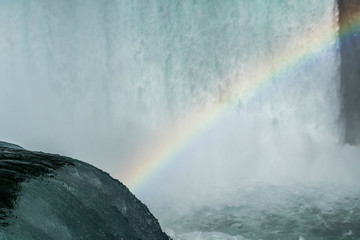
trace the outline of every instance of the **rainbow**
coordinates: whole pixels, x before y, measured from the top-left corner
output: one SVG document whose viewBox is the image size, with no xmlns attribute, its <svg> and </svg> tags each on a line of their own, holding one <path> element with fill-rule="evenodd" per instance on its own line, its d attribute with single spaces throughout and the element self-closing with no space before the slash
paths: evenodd
<svg viewBox="0 0 360 240">
<path fill-rule="evenodd" d="M 231 91 L 225 93 L 223 102 L 228 103 L 241 101 L 242 103 L 246 103 L 259 91 L 265 87 L 275 79 L 303 64 L 322 53 L 336 46 L 339 37 L 343 38 L 350 34 L 353 29 L 359 26 L 360 21 L 360 17 L 352 18 L 345 27 L 343 25 L 341 33 L 336 31 L 335 22 L 332 30 L 329 26 L 329 22 L 319 22 L 316 28 L 313 29 L 302 42 L 303 46 L 295 46 L 290 43 L 286 46 L 282 46 L 282 50 L 276 58 L 253 65 L 255 70 L 247 74 L 247 79 L 252 79 L 247 81 L 242 79 L 230 87 Z M 194 110 L 187 118 L 183 119 L 179 125 L 170 129 L 166 129 L 156 141 L 150 144 L 129 161 L 137 163 L 128 171 L 126 175 L 119 178 L 135 193 L 139 193 L 147 181 L 165 169 L 182 150 L 198 136 L 230 110 L 232 104 L 215 104 L 199 111 Z"/>
</svg>

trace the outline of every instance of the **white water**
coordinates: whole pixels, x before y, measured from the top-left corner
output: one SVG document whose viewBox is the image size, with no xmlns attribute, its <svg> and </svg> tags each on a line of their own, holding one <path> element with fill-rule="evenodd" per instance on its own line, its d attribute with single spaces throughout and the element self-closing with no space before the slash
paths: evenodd
<svg viewBox="0 0 360 240">
<path fill-rule="evenodd" d="M 269 63 L 289 46 L 305 49 L 308 39 L 322 37 L 315 34 L 308 36 L 323 24 L 326 31 L 337 31 L 333 0 L 276 2 L 256 1 L 229 1 L 225 3 L 218 1 L 182 1 L 177 3 L 165 1 L 75 1 L 47 2 L 42 0 L 32 1 L 15 1 L 5 0 L 0 3 L 1 28 L 0 48 L 2 53 L 0 59 L 2 118 L 1 131 L 4 138 L 32 148 L 69 154 L 96 163 L 98 158 L 112 158 L 117 160 L 96 164 L 106 169 L 113 169 L 124 156 L 124 151 L 131 149 L 148 133 L 160 126 L 181 120 L 187 111 L 206 105 L 222 104 L 222 95 L 232 90 L 234 82 L 248 81 L 254 73 L 261 71 L 260 64 Z M 338 54 L 334 48 L 308 60 L 305 66 L 296 68 L 281 79 L 272 80 L 272 84 L 257 94 L 249 106 L 239 102 L 236 106 L 246 108 L 240 113 L 259 115 L 260 121 L 289 122 L 300 125 L 311 133 L 314 128 L 321 128 L 321 134 L 334 133 L 338 112 Z"/>
<path fill-rule="evenodd" d="M 195 108 L 200 111 L 205 106 L 232 104 L 233 110 L 203 132 L 185 148 L 168 167 L 147 182 L 143 191 L 137 194 L 162 221 L 160 208 L 162 201 L 186 201 L 187 196 L 196 196 L 201 192 L 209 195 L 214 188 L 238 189 L 240 181 L 259 181 L 273 184 L 320 181 L 348 184 L 358 181 L 358 148 L 338 145 L 339 91 L 339 57 L 336 38 L 329 48 L 299 64 L 279 77 L 273 79 L 248 102 L 222 102 L 225 92 L 236 91 L 236 83 L 248 81 L 266 64 L 271 64 L 279 55 L 296 48 L 305 50 L 310 39 L 323 37 L 316 29 L 322 29 L 321 33 L 337 31 L 337 9 L 333 0 L 243 1 L 155 1 L 77 0 L 51 1 L 1 0 L 0 6 L 0 47 L 0 87 L 1 119 L 0 130 L 2 140 L 15 142 L 27 148 L 59 153 L 85 160 L 105 170 L 121 180 L 132 164 L 129 160 L 157 137 L 157 133 L 165 127 L 182 124 L 182 120 Z M 222 239 L 221 235 L 210 237 L 204 233 L 205 238 Z"/>
</svg>

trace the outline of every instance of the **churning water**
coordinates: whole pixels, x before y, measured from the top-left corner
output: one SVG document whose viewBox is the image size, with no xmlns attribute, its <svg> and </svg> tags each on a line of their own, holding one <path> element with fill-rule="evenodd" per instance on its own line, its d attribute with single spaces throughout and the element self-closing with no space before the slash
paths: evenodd
<svg viewBox="0 0 360 240">
<path fill-rule="evenodd" d="M 180 208 L 179 204 L 169 204 L 163 212 L 163 228 L 175 239 L 226 239 L 230 240 L 251 239 L 358 239 L 360 232 L 359 196 L 360 192 L 358 186 L 345 186 L 320 184 L 292 185 L 266 185 L 253 182 L 245 185 L 241 184 L 238 189 L 225 195 L 223 190 L 219 195 L 208 198 L 200 204 L 194 202 L 189 206 Z"/>
<path fill-rule="evenodd" d="M 161 159 L 162 164 L 144 171 L 143 175 L 154 172 L 142 181 L 135 194 L 150 207 L 168 234 L 175 239 L 360 239 L 359 160 L 359 148 L 340 144 L 339 116 L 341 107 L 339 42 L 335 34 L 339 31 L 337 2 L 333 0 L 255 0 L 251 1 L 189 0 L 181 1 L 103 0 L 25 1 L 1 0 L 0 5 L 0 75 L 1 132 L 4 140 L 16 142 L 25 147 L 61 153 L 85 160 L 107 171 L 126 184 L 132 184 L 126 177 L 137 166 L 145 166 L 150 158 Z M 162 145 L 169 154 L 156 154 Z M 194 115 L 196 124 L 188 126 Z"/>
</svg>

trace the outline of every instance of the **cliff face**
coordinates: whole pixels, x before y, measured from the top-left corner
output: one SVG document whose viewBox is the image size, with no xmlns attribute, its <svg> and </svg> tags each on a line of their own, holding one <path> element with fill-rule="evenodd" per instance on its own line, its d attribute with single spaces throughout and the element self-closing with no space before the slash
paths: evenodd
<svg viewBox="0 0 360 240">
<path fill-rule="evenodd" d="M 166 240 L 171 239 L 163 233 L 157 221 L 149 211 L 145 205 L 135 198 L 123 184 L 113 179 L 106 173 L 90 165 L 67 157 L 39 152 L 28 151 L 16 145 L 0 142 L 0 239 L 111 239 L 123 239 Z"/>
<path fill-rule="evenodd" d="M 343 142 L 351 144 L 360 144 L 360 29 L 359 25 L 360 13 L 360 1 L 356 0 L 338 0 L 339 16 L 340 47 L 341 61 L 341 87 L 342 101 L 341 118 L 344 128 Z"/>
</svg>

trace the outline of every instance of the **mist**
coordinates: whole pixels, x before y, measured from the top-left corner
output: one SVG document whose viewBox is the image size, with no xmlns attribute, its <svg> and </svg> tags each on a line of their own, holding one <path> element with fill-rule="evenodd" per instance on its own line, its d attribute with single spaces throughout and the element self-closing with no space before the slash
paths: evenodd
<svg viewBox="0 0 360 240">
<path fill-rule="evenodd" d="M 118 1 L 78 0 L 50 1 L 2 0 L 0 4 L 0 67 L 1 140 L 15 143 L 29 149 L 62 154 L 88 162 L 105 171 L 126 184 L 124 176 L 136 166 L 146 163 L 147 159 L 135 159 L 134 156 L 152 144 L 159 146 L 195 112 L 200 112 L 204 109 L 228 106 L 228 111 L 197 133 L 156 176 L 148 179 L 137 196 L 154 208 L 159 199 L 181 199 L 205 192 L 210 194 L 215 189 L 236 189 L 239 184 L 249 181 L 270 182 L 276 184 L 318 181 L 354 184 L 359 181 L 359 147 L 340 144 L 341 130 L 339 126 L 340 106 L 339 44 L 336 37 L 318 52 L 295 64 L 279 74 L 269 77 L 264 87 L 254 90 L 250 98 L 243 100 L 241 96 L 231 99 L 224 98 L 244 86 L 266 66 L 277 70 L 276 59 L 297 49 L 307 51 L 309 41 L 320 39 L 324 33 L 334 34 L 339 30 L 336 21 L 337 11 L 334 1 L 289 1 L 277 4 L 266 1 L 198 1 Z"/>
</svg>

